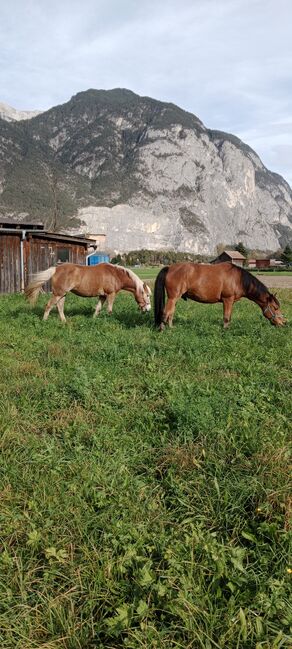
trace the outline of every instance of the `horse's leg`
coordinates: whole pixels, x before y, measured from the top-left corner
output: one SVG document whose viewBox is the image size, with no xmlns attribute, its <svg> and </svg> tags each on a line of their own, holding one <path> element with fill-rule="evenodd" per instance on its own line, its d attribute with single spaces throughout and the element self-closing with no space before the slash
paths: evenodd
<svg viewBox="0 0 292 649">
<path fill-rule="evenodd" d="M 103 305 L 106 300 L 106 296 L 103 295 L 99 297 L 99 300 L 96 306 L 95 312 L 94 312 L 93 316 L 94 318 L 97 317 L 101 310 Z"/>
<path fill-rule="evenodd" d="M 45 308 L 43 319 L 45 322 L 48 318 L 49 314 L 51 310 L 57 303 L 60 298 L 56 295 L 52 295 Z"/>
<path fill-rule="evenodd" d="M 108 314 L 111 315 L 112 313 L 113 304 L 117 293 L 113 292 L 109 294 L 108 293 L 107 300 L 107 306 Z"/>
<path fill-rule="evenodd" d="M 166 305 L 165 310 L 164 308 L 163 320 L 161 328 L 162 330 L 164 327 L 164 325 L 168 323 L 169 327 L 172 327 L 173 318 L 175 310 L 176 303 L 178 299 L 178 297 L 174 297 L 176 298 L 169 298 Z"/>
<path fill-rule="evenodd" d="M 223 301 L 223 323 L 224 329 L 228 328 L 229 325 L 231 320 L 231 316 L 234 300 L 233 296 L 229 298 L 224 298 Z"/>
<path fill-rule="evenodd" d="M 66 319 L 64 314 L 64 310 L 65 294 L 63 297 L 59 298 L 57 302 L 57 306 L 59 314 L 61 321 L 65 323 L 66 321 Z"/>
</svg>

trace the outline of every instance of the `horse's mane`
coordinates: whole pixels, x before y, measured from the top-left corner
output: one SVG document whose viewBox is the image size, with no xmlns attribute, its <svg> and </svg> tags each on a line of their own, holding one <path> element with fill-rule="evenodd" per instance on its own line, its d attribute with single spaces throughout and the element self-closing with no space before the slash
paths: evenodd
<svg viewBox="0 0 292 649">
<path fill-rule="evenodd" d="M 143 292 L 143 281 L 132 271 L 124 267 L 117 264 L 110 264 L 115 268 L 117 268 L 121 270 L 129 276 L 133 281 L 135 285 L 137 291 L 139 291 Z"/>
<path fill-rule="evenodd" d="M 242 285 L 245 292 L 247 296 L 251 295 L 257 299 L 260 298 L 261 294 L 264 293 L 271 295 L 267 287 L 259 280 L 253 275 L 244 268 L 237 267 L 241 274 Z"/>
</svg>

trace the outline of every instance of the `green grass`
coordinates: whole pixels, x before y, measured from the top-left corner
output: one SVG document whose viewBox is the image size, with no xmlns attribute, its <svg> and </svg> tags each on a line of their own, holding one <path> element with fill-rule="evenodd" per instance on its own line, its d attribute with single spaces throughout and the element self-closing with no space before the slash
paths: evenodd
<svg viewBox="0 0 292 649">
<path fill-rule="evenodd" d="M 159 271 L 162 266 L 142 266 L 138 268 L 131 268 L 140 278 L 146 281 L 151 281 L 155 279 Z M 258 276 L 262 276 L 264 282 L 264 275 L 278 276 L 282 277 L 287 276 L 292 277 L 292 271 L 287 270 L 283 271 L 262 270 L 258 269 L 260 270 L 255 270 L 249 271 Z"/>
<path fill-rule="evenodd" d="M 135 267 L 130 269 L 136 273 L 134 274 L 138 275 L 142 280 L 149 281 L 154 281 L 159 271 L 162 266 L 142 266 L 138 268 Z"/>
<path fill-rule="evenodd" d="M 269 275 L 274 276 L 272 275 L 279 276 L 287 276 L 291 277 L 292 275 L 292 270 L 275 270 L 277 271 L 271 270 L 267 270 L 259 269 L 256 271 L 252 271 L 253 274 L 265 276 L 263 275 Z"/>
<path fill-rule="evenodd" d="M 69 323 L 64 327 L 53 312 L 46 324 L 41 319 L 46 296 L 32 310 L 20 295 L 0 297 L 1 404 L 1 460 L 0 649 L 117 649 L 122 647 L 150 649 L 278 649 L 291 646 L 292 615 L 289 606 L 289 554 L 291 499 L 289 448 L 291 429 L 291 324 L 281 329 L 272 328 L 255 305 L 243 300 L 235 306 L 231 329 L 222 331 L 222 306 L 179 303 L 172 329 L 160 334 L 152 328 L 151 314 L 141 315 L 132 297 L 124 294 L 118 296 L 111 319 L 105 312 L 95 321 L 91 318 L 95 301 L 68 296 L 65 307 Z M 284 314 L 292 317 L 291 291 L 279 292 Z"/>
</svg>

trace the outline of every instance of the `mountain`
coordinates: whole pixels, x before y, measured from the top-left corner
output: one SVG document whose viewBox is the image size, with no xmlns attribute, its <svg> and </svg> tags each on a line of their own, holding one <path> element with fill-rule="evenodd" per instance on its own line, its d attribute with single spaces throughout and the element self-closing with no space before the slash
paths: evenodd
<svg viewBox="0 0 292 649">
<path fill-rule="evenodd" d="M 151 249 L 172 249 L 197 253 L 213 253 L 218 243 L 233 244 L 241 240 L 247 247 L 273 250 L 292 242 L 292 194 L 290 186 L 282 177 L 267 170 L 255 152 L 235 136 L 206 128 L 198 118 L 174 105 L 138 95 L 126 89 L 90 90 L 79 93 L 66 103 L 24 121 L 13 122 L 0 119 L 0 214 L 40 220 L 47 226 L 86 232 L 106 232 L 108 248 L 120 252 L 144 247 Z"/>
<path fill-rule="evenodd" d="M 18 110 L 4 103 L 0 103 L 0 118 L 10 122 L 11 121 L 19 121 L 32 118 L 41 113 L 41 111 L 24 111 Z"/>
</svg>

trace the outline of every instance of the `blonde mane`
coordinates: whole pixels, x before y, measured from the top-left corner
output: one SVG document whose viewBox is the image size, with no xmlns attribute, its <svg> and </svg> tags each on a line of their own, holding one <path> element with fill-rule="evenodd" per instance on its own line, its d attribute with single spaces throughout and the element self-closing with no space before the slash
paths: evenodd
<svg viewBox="0 0 292 649">
<path fill-rule="evenodd" d="M 132 271 L 122 266 L 115 264 L 109 264 L 112 266 L 119 269 L 124 271 L 133 281 L 135 285 L 137 291 L 139 291 L 143 292 L 144 290 L 143 281 Z"/>
</svg>

